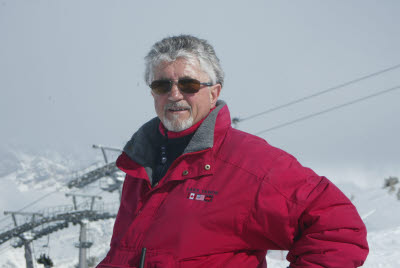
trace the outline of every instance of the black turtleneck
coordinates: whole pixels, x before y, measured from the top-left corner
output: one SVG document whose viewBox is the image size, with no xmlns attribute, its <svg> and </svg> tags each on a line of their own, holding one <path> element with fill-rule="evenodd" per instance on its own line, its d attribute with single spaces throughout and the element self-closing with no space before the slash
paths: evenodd
<svg viewBox="0 0 400 268">
<path fill-rule="evenodd" d="M 156 148 L 156 158 L 154 161 L 152 181 L 153 186 L 159 182 L 165 175 L 172 163 L 182 154 L 189 143 L 195 132 L 182 137 L 174 138 L 168 138 L 167 136 L 163 136 L 159 132 L 160 138 L 163 140 L 162 145 Z"/>
</svg>

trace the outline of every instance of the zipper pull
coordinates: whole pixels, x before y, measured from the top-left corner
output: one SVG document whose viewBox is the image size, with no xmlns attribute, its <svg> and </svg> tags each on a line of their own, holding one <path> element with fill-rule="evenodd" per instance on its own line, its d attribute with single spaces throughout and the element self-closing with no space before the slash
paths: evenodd
<svg viewBox="0 0 400 268">
<path fill-rule="evenodd" d="M 142 248 L 142 250 L 140 262 L 139 268 L 144 268 L 145 260 L 146 250 L 147 250 L 146 248 Z"/>
</svg>

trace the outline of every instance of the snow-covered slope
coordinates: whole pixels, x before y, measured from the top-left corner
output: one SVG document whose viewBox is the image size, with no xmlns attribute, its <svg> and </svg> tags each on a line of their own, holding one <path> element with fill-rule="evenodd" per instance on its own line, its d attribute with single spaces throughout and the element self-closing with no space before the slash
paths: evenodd
<svg viewBox="0 0 400 268">
<path fill-rule="evenodd" d="M 368 233 L 368 240 L 370 248 L 370 253 L 364 266 L 372 268 L 385 267 L 400 267 L 400 202 L 394 194 L 389 194 L 387 190 L 381 189 L 371 189 L 371 190 L 360 193 L 356 196 L 354 202 L 367 227 Z"/>
<path fill-rule="evenodd" d="M 33 201 L 40 200 L 23 211 L 36 211 L 57 205 L 72 204 L 71 199 L 65 196 L 65 192 L 70 190 L 63 186 L 71 178 L 72 170 L 76 170 L 79 165 L 72 160 L 54 152 L 39 156 L 27 153 L 0 152 L 0 180 L 4 186 L 0 189 L 0 213 L 5 210 L 16 210 Z M 343 183 L 338 185 L 347 196 L 353 200 L 368 229 L 368 240 L 370 247 L 370 253 L 363 267 L 375 268 L 379 267 L 392 268 L 400 267 L 400 203 L 394 194 L 389 194 L 386 189 L 366 188 L 362 189 L 350 183 Z M 36 257 L 43 253 L 50 255 L 56 267 L 65 268 L 72 268 L 78 263 L 78 249 L 73 246 L 79 240 L 79 226 L 70 225 L 70 227 L 47 236 L 33 242 L 33 250 Z M 89 223 L 89 238 L 94 244 L 90 249 L 88 255 L 95 258 L 99 261 L 103 258 L 108 250 L 114 219 Z M 8 242 L 0 246 L 0 268 L 18 268 L 25 267 L 24 253 L 22 248 L 14 249 Z M 119 197 L 117 192 L 111 194 L 100 190 L 98 182 L 85 189 L 75 192 L 82 194 L 101 195 L 104 202 L 115 202 Z M 268 268 L 288 267 L 288 262 L 284 260 L 287 252 L 273 251 L 267 254 Z M 10 217 L 2 216 L 0 220 L 0 232 L 13 225 Z M 17 219 L 23 221 L 23 217 Z M 43 267 L 37 264 L 36 267 Z"/>
<path fill-rule="evenodd" d="M 114 203 L 120 199 L 118 192 L 110 193 L 100 190 L 98 182 L 84 189 L 80 190 L 67 188 L 66 183 L 77 175 L 90 170 L 101 164 L 90 165 L 89 168 L 82 169 L 82 162 L 55 152 L 47 152 L 39 155 L 20 151 L 0 151 L 0 182 L 4 185 L 0 189 L 0 233 L 14 227 L 11 216 L 3 216 L 3 211 L 15 211 L 30 204 L 23 212 L 37 212 L 46 213 L 52 210 L 57 210 L 66 205 L 72 206 L 72 199 L 64 194 L 71 193 L 101 196 L 102 200 L 95 202 Z M 69 227 L 36 240 L 32 244 L 32 249 L 36 259 L 42 254 L 50 255 L 56 267 L 66 268 L 75 266 L 78 261 L 78 250 L 74 245 L 79 241 L 79 225 L 69 224 Z M 88 251 L 88 256 L 96 258 L 98 261 L 105 256 L 110 241 L 114 219 L 90 222 L 88 228 L 88 239 L 94 244 Z M 13 240 L 0 246 L 0 268 L 18 268 L 25 267 L 24 249 L 11 247 Z M 18 224 L 23 223 L 30 219 L 30 216 L 16 216 Z M 77 203 L 89 201 L 83 197 L 77 197 Z M 43 267 L 37 263 L 35 267 Z"/>
<path fill-rule="evenodd" d="M 34 189 L 53 189 L 64 186 L 67 181 L 71 179 L 75 174 L 74 170 L 80 170 L 88 164 L 77 160 L 70 155 L 65 155 L 52 151 L 46 151 L 39 154 L 26 151 L 7 150 L 0 148 L 0 180 L 8 179 L 14 182 L 22 192 Z"/>
</svg>

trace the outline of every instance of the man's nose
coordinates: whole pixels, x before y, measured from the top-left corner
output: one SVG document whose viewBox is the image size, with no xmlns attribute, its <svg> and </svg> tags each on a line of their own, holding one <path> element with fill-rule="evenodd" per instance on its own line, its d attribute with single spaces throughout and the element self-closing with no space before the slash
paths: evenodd
<svg viewBox="0 0 400 268">
<path fill-rule="evenodd" d="M 168 94 L 169 94 L 168 99 L 172 101 L 177 101 L 183 99 L 183 95 L 179 89 L 177 85 L 177 83 L 173 83 L 171 90 Z"/>
</svg>

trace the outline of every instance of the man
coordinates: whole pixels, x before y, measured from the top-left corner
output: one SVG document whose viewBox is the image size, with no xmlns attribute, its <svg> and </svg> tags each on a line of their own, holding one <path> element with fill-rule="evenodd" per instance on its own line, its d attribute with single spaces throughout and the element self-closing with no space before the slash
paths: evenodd
<svg viewBox="0 0 400 268">
<path fill-rule="evenodd" d="M 124 151 L 117 161 L 117 166 L 126 173 L 121 202 L 112 237 L 110 251 L 98 267 L 139 267 L 143 256 L 145 267 L 266 267 L 265 257 L 267 250 L 289 250 L 288 259 L 291 268 L 308 267 L 336 267 L 345 268 L 362 266 L 368 252 L 365 227 L 354 206 L 331 182 L 299 164 L 294 157 L 283 151 L 273 147 L 261 138 L 233 129 L 227 105 L 218 99 L 223 83 L 224 75 L 213 48 L 205 41 L 192 36 L 182 35 L 164 39 L 154 45 L 146 58 L 145 80 L 151 89 L 157 116 L 139 129 L 125 147 Z M 144 247 L 146 254 L 142 255 Z"/>
</svg>

